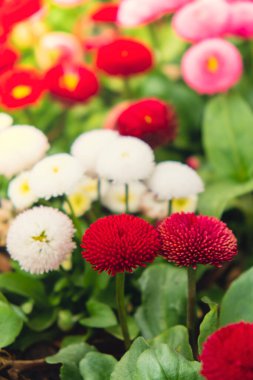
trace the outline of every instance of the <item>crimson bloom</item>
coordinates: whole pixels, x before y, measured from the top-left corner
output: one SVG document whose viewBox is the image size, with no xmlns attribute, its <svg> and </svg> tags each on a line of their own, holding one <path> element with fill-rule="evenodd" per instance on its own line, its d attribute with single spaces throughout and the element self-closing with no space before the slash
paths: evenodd
<svg viewBox="0 0 253 380">
<path fill-rule="evenodd" d="M 24 20 L 40 10 L 41 6 L 41 0 L 5 0 L 1 2 L 0 14 L 2 15 L 3 19 L 7 21 L 9 25 L 14 25 L 14 24 Z"/>
<path fill-rule="evenodd" d="M 159 236 L 156 230 L 152 225 L 140 218 L 131 215 L 123 214 L 121 215 L 113 215 L 98 219 L 86 230 L 81 245 L 84 250 L 82 254 L 85 259 L 90 262 L 94 269 L 100 272 L 107 271 L 109 275 L 114 275 L 120 272 L 131 272 L 139 266 L 143 267 L 154 260 L 160 248 Z"/>
<path fill-rule="evenodd" d="M 97 79 L 94 73 L 90 69 L 85 66 L 80 64 L 70 63 L 66 64 L 60 63 L 48 71 L 45 77 L 45 79 L 48 88 L 52 94 L 61 100 L 69 103 L 84 102 L 93 96 L 96 95 L 99 89 L 99 84 Z"/>
<path fill-rule="evenodd" d="M 252 360 L 253 354 L 253 324 L 249 323 L 241 322 L 239 323 L 232 324 L 218 330 L 209 337 L 204 345 L 203 351 L 200 358 L 202 363 L 202 375 L 208 380 L 253 380 L 253 364 Z"/>
<path fill-rule="evenodd" d="M 94 22 L 103 23 L 116 23 L 117 19 L 118 10 L 120 6 L 114 3 L 107 3 L 101 5 L 91 14 L 91 18 Z"/>
<path fill-rule="evenodd" d="M 12 68 L 17 61 L 19 57 L 18 53 L 10 47 L 6 46 L 7 45 L 4 45 L 0 46 L 0 54 L 1 58 L 0 67 L 0 75 L 4 72 Z"/>
<path fill-rule="evenodd" d="M 37 72 L 35 70 L 18 68 L 15 68 L 4 73 L 0 78 L 0 98 L 2 106 L 8 109 L 14 109 L 23 108 L 27 106 L 35 103 L 39 100 L 45 89 L 44 86 L 44 82 Z"/>
<path fill-rule="evenodd" d="M 153 64 L 153 56 L 152 52 L 148 47 L 141 43 L 129 38 L 119 38 L 106 45 L 101 47 L 98 51 L 96 64 L 99 69 L 110 75 L 115 76 L 120 76 L 127 77 L 136 74 L 144 72 L 152 68 Z"/>
<path fill-rule="evenodd" d="M 222 222 L 215 218 L 201 215 L 196 215 L 193 213 L 176 213 L 165 219 L 158 227 L 162 245 L 162 254 L 168 261 L 173 262 L 177 265 L 196 268 L 197 264 L 208 264 L 220 267 L 223 262 L 230 261 L 237 253 L 237 241 L 231 230 Z"/>
<path fill-rule="evenodd" d="M 143 99 L 132 104 L 122 112 L 117 121 L 117 128 L 121 135 L 137 137 L 148 143 L 152 147 L 154 148 L 161 145 L 165 145 L 176 137 L 177 123 L 176 115 L 173 107 L 158 99 Z"/>
</svg>

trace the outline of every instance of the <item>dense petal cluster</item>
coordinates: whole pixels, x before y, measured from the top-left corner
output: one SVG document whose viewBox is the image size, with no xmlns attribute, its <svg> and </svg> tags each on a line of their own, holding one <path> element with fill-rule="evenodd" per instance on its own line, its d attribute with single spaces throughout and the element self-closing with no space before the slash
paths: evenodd
<svg viewBox="0 0 253 380">
<path fill-rule="evenodd" d="M 233 4 L 230 5 L 230 18 L 231 18 L 230 22 L 229 33 L 231 34 L 239 37 L 248 39 L 253 37 L 253 3 L 245 2 L 238 3 L 240 2 Z"/>
<path fill-rule="evenodd" d="M 159 251 L 160 245 L 159 236 L 156 230 L 152 225 L 140 218 L 130 215 L 123 214 L 121 215 L 113 215 L 99 219 L 88 228 L 83 237 L 82 248 L 84 248 L 83 256 L 98 272 L 107 271 L 109 275 L 114 275 L 120 272 L 131 272 L 139 266 L 143 267 L 154 260 Z"/>
<path fill-rule="evenodd" d="M 0 54 L 1 58 L 0 67 L 0 74 L 2 74 L 6 71 L 12 68 L 17 61 L 19 57 L 19 54 L 12 48 L 6 45 L 1 45 L 0 48 Z"/>
<path fill-rule="evenodd" d="M 119 8 L 118 4 L 112 3 L 107 3 L 105 4 L 99 5 L 99 7 L 92 13 L 91 18 L 94 22 L 99 23 L 115 23 L 117 19 L 118 9 Z"/>
<path fill-rule="evenodd" d="M 202 375 L 208 380 L 253 380 L 253 364 L 252 360 L 253 354 L 253 324 L 249 323 L 241 322 L 239 323 L 232 324 L 218 330 L 209 337 L 204 345 L 203 351 L 201 356 L 202 368 Z"/>
<path fill-rule="evenodd" d="M 158 99 L 144 99 L 131 104 L 121 113 L 117 121 L 117 128 L 121 135 L 137 137 L 144 141 L 154 148 L 161 145 L 165 145 L 176 137 L 177 124 L 177 120 L 174 108 L 170 105 Z"/>
<path fill-rule="evenodd" d="M 237 241 L 233 233 L 224 223 L 213 217 L 209 217 L 200 215 L 198 216 L 192 213 L 176 213 L 167 218 L 159 225 L 158 230 L 160 234 L 162 245 L 162 254 L 168 261 L 173 262 L 178 266 L 195 267 L 199 264 L 208 264 L 220 267 L 223 262 L 230 261 L 237 253 Z"/>
<path fill-rule="evenodd" d="M 30 182 L 30 172 L 23 172 L 20 174 L 9 183 L 8 192 L 8 196 L 17 210 L 23 210 L 29 207 L 38 200 L 37 199 L 37 198 L 31 189 Z"/>
</svg>

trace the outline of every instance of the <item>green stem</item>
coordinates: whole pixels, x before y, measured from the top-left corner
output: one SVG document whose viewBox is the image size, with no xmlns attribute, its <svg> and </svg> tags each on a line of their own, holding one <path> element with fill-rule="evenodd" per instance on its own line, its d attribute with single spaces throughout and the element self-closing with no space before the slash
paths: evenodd
<svg viewBox="0 0 253 380">
<path fill-rule="evenodd" d="M 172 199 L 169 199 L 168 202 L 168 215 L 169 217 L 172 213 Z"/>
<path fill-rule="evenodd" d="M 68 206 L 70 210 L 70 215 L 73 221 L 74 225 L 76 229 L 76 236 L 81 243 L 83 234 L 82 228 L 77 217 L 76 216 L 74 210 L 70 201 L 66 194 L 65 197 L 65 199 Z"/>
<path fill-rule="evenodd" d="M 57 120 L 57 124 L 52 126 L 53 127 L 48 128 L 45 132 L 47 134 L 48 138 L 51 143 L 53 142 L 64 135 L 66 127 L 67 119 L 69 108 L 64 108 L 66 109 L 63 109 Z"/>
<path fill-rule="evenodd" d="M 125 279 L 125 273 L 118 273 L 116 276 L 116 300 L 118 315 L 123 337 L 126 350 L 128 350 L 131 344 L 131 342 L 128 329 L 127 320 L 127 315 L 125 305 L 124 295 Z"/>
<path fill-rule="evenodd" d="M 99 177 L 97 180 L 97 199 L 99 203 L 100 205 L 101 203 L 101 180 Z"/>
<path fill-rule="evenodd" d="M 126 214 L 129 213 L 129 184 L 125 184 L 125 212 Z"/>
<path fill-rule="evenodd" d="M 198 358 L 198 350 L 196 336 L 196 270 L 189 266 L 188 271 L 188 294 L 187 315 L 187 326 L 189 334 L 189 338 L 193 353 L 194 358 L 197 360 Z"/>
<path fill-rule="evenodd" d="M 123 78 L 123 89 L 124 97 L 127 99 L 131 99 L 131 89 L 129 81 L 129 78 Z"/>
</svg>

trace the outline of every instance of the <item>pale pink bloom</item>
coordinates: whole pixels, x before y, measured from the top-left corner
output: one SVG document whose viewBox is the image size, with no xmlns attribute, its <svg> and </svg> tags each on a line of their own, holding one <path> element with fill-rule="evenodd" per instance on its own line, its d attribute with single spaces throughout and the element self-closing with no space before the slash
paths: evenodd
<svg viewBox="0 0 253 380">
<path fill-rule="evenodd" d="M 253 2 L 253 0 L 225 0 L 229 3 L 234 3 L 249 2 Z"/>
<path fill-rule="evenodd" d="M 174 12 L 178 9 L 193 1 L 194 0 L 122 0 L 119 7 L 118 16 L 118 22 L 121 26 L 128 27 L 133 27 L 151 22 L 157 19 L 165 14 Z"/>
<path fill-rule="evenodd" d="M 230 7 L 231 21 L 230 23 L 229 34 L 244 38 L 252 38 L 253 36 L 253 3 L 246 2 L 243 2 L 239 3 L 231 4 Z"/>
<path fill-rule="evenodd" d="M 230 7 L 224 0 L 201 0 L 187 5 L 178 12 L 177 12 L 173 18 L 172 25 L 179 36 L 191 42 L 197 42 L 209 38 L 218 37 L 224 35 L 228 29 L 230 18 Z"/>
<path fill-rule="evenodd" d="M 203 41 L 198 44 L 191 47 L 185 54 L 182 61 L 181 67 L 183 79 L 192 88 L 199 93 L 204 94 L 212 94 L 225 92 L 239 81 L 243 70 L 243 64 L 241 55 L 237 48 L 230 43 L 222 39 L 217 38 Z"/>
</svg>

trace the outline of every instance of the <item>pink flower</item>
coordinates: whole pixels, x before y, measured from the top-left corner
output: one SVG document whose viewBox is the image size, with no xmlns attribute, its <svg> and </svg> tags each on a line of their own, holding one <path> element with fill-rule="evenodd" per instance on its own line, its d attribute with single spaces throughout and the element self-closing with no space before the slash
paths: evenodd
<svg viewBox="0 0 253 380">
<path fill-rule="evenodd" d="M 191 47 L 184 55 L 181 66 L 182 74 L 183 78 L 188 85 L 200 94 L 212 94 L 225 92 L 239 81 L 242 74 L 243 68 L 242 58 L 236 47 L 230 43 L 221 39 L 217 38 L 203 41 L 196 45 Z"/>
<path fill-rule="evenodd" d="M 119 8 L 118 15 L 118 22 L 121 26 L 128 27 L 134 27 L 143 24 L 149 23 L 157 19 L 166 13 L 170 13 L 175 11 L 185 5 L 193 1 L 194 0 L 137 0 L 122 0 Z"/>
<path fill-rule="evenodd" d="M 52 2 L 57 5 L 61 7 L 71 8 L 74 7 L 81 5 L 84 1 L 82 0 L 53 0 Z"/>
<path fill-rule="evenodd" d="M 202 0 L 187 5 L 174 16 L 173 21 L 173 26 L 180 37 L 192 42 L 197 42 L 209 38 L 221 36 L 225 34 L 229 26 L 230 16 L 230 6 L 225 2 L 221 0 Z"/>
<path fill-rule="evenodd" d="M 252 38 L 253 36 L 253 3 L 247 2 L 243 2 L 239 3 L 232 4 L 230 6 L 231 21 L 229 30 L 230 34 L 240 37 L 245 38 Z"/>
</svg>

